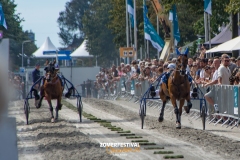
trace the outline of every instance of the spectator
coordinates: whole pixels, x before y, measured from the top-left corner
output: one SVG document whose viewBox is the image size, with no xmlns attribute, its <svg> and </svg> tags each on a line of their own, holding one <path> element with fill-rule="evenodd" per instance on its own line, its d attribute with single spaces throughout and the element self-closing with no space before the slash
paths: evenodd
<svg viewBox="0 0 240 160">
<path fill-rule="evenodd" d="M 206 67 L 205 65 L 204 71 L 205 69 L 204 74 L 204 79 L 200 82 L 204 83 L 202 84 L 209 83 L 212 78 L 211 75 L 212 77 L 211 73 L 212 71 L 209 65 L 207 65 Z"/>
<path fill-rule="evenodd" d="M 208 64 L 210 67 L 213 63 L 213 59 L 208 59 Z"/>
<path fill-rule="evenodd" d="M 230 84 L 232 85 L 237 84 L 239 84 L 239 74 L 238 74 L 240 71 L 240 57 L 238 57 L 236 62 L 236 66 L 237 66 L 233 71 L 229 79 L 230 80 Z"/>
<path fill-rule="evenodd" d="M 89 80 L 87 80 L 86 86 L 87 94 L 87 98 L 91 98 L 91 81 Z"/>
<path fill-rule="evenodd" d="M 197 67 L 196 61 L 195 63 L 194 61 L 190 71 L 190 74 L 194 80 L 195 80 L 198 68 Z"/>
<path fill-rule="evenodd" d="M 221 63 L 220 67 L 218 69 L 218 84 L 225 85 L 230 85 L 230 83 L 229 79 L 231 75 L 231 72 L 228 66 L 229 66 L 230 60 L 228 55 L 227 54 L 223 54 L 221 57 L 222 62 Z"/>
<path fill-rule="evenodd" d="M 231 72 L 232 75 L 233 71 L 237 66 L 235 63 L 235 58 L 233 57 L 231 61 L 230 61 L 228 66 Z M 233 60 L 233 58 L 234 58 L 234 59 Z"/>
<path fill-rule="evenodd" d="M 86 85 L 84 80 L 83 84 L 80 84 L 80 85 L 82 88 L 82 97 L 85 97 L 86 96 L 85 91 Z"/>
<path fill-rule="evenodd" d="M 217 104 L 214 104 L 214 99 L 213 101 L 215 93 L 214 90 L 213 91 L 210 87 L 209 90 L 204 96 L 206 100 L 210 105 L 208 108 L 209 108 L 210 119 L 212 119 L 212 114 L 214 114 L 214 109 L 217 113 L 218 110 L 218 108 Z M 206 87 L 218 84 L 218 71 L 220 64 L 220 60 L 216 58 L 213 61 L 213 65 L 215 69 L 215 71 L 212 78 L 211 82 L 205 83 L 204 86 Z M 215 106 L 215 110 L 214 108 Z"/>
<path fill-rule="evenodd" d="M 234 64 L 236 63 L 235 57 L 231 57 L 230 59 L 231 63 L 235 63 Z"/>
<path fill-rule="evenodd" d="M 240 56 L 236 59 L 236 63 L 237 67 L 240 67 Z"/>
<path fill-rule="evenodd" d="M 193 59 L 192 58 L 188 58 L 188 66 L 191 68 L 193 65 Z"/>
</svg>

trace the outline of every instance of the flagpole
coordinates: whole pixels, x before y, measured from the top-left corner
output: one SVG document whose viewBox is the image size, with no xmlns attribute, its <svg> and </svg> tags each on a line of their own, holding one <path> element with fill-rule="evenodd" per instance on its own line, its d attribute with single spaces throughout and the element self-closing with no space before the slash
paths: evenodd
<svg viewBox="0 0 240 160">
<path fill-rule="evenodd" d="M 126 44 L 128 48 L 129 46 L 129 32 L 128 25 L 129 27 L 128 20 L 128 5 L 127 0 L 126 1 Z M 128 61 L 128 57 L 127 60 L 127 65 L 129 62 Z M 127 58 L 124 58 L 124 62 L 126 59 Z"/>
<path fill-rule="evenodd" d="M 147 40 L 147 57 L 149 60 L 149 40 Z"/>
<path fill-rule="evenodd" d="M 211 49 L 211 32 L 210 19 L 210 14 L 208 14 L 208 30 L 209 36 L 208 34 L 209 40 L 209 49 Z"/>
<path fill-rule="evenodd" d="M 136 23 L 137 25 L 136 16 L 136 0 L 134 0 L 134 41 L 135 55 L 135 60 L 137 60 L 137 26 Z"/>
<path fill-rule="evenodd" d="M 205 42 L 207 42 L 209 38 L 208 37 L 208 27 L 207 23 L 208 25 L 207 17 L 208 17 L 206 12 L 204 12 L 204 21 L 205 35 Z"/>
<path fill-rule="evenodd" d="M 129 27 L 129 31 L 130 33 L 129 34 L 130 42 L 130 46 L 131 48 L 133 43 L 132 38 L 132 26 L 130 24 Z M 130 17 L 129 20 L 129 24 L 132 23 L 130 21 Z"/>
</svg>

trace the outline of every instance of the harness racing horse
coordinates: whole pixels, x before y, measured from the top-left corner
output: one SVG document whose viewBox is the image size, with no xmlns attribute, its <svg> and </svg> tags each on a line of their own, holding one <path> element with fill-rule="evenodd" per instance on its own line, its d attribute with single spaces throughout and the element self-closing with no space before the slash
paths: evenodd
<svg viewBox="0 0 240 160">
<path fill-rule="evenodd" d="M 164 83 L 161 84 L 161 88 L 159 92 L 160 97 L 163 103 L 162 106 L 159 118 L 159 122 L 163 122 L 164 113 L 164 109 L 167 101 L 170 97 L 170 99 L 174 108 L 174 112 L 176 115 L 176 127 L 177 129 L 181 129 L 181 120 L 182 108 L 184 104 L 185 100 L 187 100 L 187 106 L 184 106 L 186 113 L 189 113 L 192 106 L 192 104 L 190 100 L 190 84 L 188 79 L 188 75 L 186 73 L 186 69 L 188 61 L 187 55 L 188 49 L 187 49 L 184 54 L 180 54 L 179 50 L 177 53 L 179 54 L 176 65 L 177 67 L 171 72 L 168 80 L 167 83 L 168 84 Z M 178 108 L 176 100 L 180 101 L 179 108 Z"/>
<path fill-rule="evenodd" d="M 43 81 L 43 84 L 40 89 L 40 99 L 36 107 L 39 108 L 41 107 L 41 102 L 42 104 L 43 97 L 45 97 L 49 105 L 49 107 L 51 114 L 51 122 L 53 122 L 58 119 L 58 111 L 61 110 L 62 105 L 61 102 L 62 95 L 63 91 L 63 87 L 61 83 L 61 81 L 57 74 L 58 68 L 57 70 L 54 66 L 56 62 L 55 60 L 52 64 L 52 62 L 47 61 L 46 64 L 47 65 L 44 70 L 46 71 L 46 76 Z M 51 102 L 52 99 L 57 99 L 57 105 L 55 109 L 56 113 L 56 115 L 55 119 L 54 119 L 52 103 Z"/>
</svg>

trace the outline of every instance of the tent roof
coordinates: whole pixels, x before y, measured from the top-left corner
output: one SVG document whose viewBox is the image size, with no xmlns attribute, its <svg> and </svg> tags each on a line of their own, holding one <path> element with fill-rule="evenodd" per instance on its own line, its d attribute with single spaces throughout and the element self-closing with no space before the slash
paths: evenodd
<svg viewBox="0 0 240 160">
<path fill-rule="evenodd" d="M 213 48 L 207 51 L 206 53 L 219 52 L 227 52 L 236 50 L 240 50 L 240 36 L 237 37 L 228 41 Z"/>
<path fill-rule="evenodd" d="M 215 45 L 223 43 L 232 39 L 232 33 L 231 29 L 230 24 L 228 25 L 217 35 L 213 38 L 211 40 L 211 44 Z M 240 35 L 240 26 L 238 29 L 238 35 Z M 208 41 L 203 44 L 207 44 L 208 46 L 209 42 L 209 41 Z"/>
<path fill-rule="evenodd" d="M 72 57 L 93 57 L 93 55 L 89 55 L 89 53 L 86 49 L 86 40 L 84 40 L 80 46 L 72 53 L 69 55 Z"/>
<path fill-rule="evenodd" d="M 47 37 L 47 38 L 40 48 L 35 51 L 32 55 L 37 58 L 55 58 L 56 56 L 56 54 L 46 55 L 43 54 L 44 51 L 57 51 L 57 48 L 54 46 L 49 37 Z M 64 56 L 66 55 L 58 55 L 59 57 Z"/>
</svg>

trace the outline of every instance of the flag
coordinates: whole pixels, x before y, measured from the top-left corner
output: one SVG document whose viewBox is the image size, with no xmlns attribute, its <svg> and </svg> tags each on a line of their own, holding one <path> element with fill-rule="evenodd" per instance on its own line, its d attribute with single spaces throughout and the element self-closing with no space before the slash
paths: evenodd
<svg viewBox="0 0 240 160">
<path fill-rule="evenodd" d="M 176 8 L 176 5 L 173 5 L 172 8 L 172 12 L 171 10 L 172 14 L 172 18 L 174 29 L 173 27 L 174 39 L 174 43 L 176 47 L 177 45 L 177 44 L 180 40 L 180 33 L 178 24 L 178 20 Z"/>
<path fill-rule="evenodd" d="M 134 28 L 134 12 L 133 1 L 131 0 L 127 0 L 127 7 L 130 19 L 131 23 L 131 27 Z"/>
<path fill-rule="evenodd" d="M 145 39 L 150 41 L 152 43 L 153 47 L 157 49 L 159 53 L 162 50 L 165 44 L 164 42 L 157 33 L 153 26 L 149 20 L 147 16 L 148 11 L 146 6 L 145 4 L 145 0 L 144 1 L 143 9 L 144 19 L 144 35 Z"/>
<path fill-rule="evenodd" d="M 212 0 L 204 0 L 204 11 L 209 14 L 212 15 L 212 5 L 211 7 L 212 4 Z"/>
<path fill-rule="evenodd" d="M 7 29 L 7 26 L 6 21 L 4 16 L 3 9 L 1 3 L 0 4 L 0 25 L 1 25 Z"/>
</svg>

